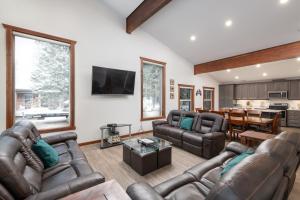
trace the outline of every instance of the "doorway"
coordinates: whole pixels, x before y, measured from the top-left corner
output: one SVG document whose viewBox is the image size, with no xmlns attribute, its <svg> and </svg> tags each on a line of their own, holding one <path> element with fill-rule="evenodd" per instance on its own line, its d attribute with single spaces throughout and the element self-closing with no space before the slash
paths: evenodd
<svg viewBox="0 0 300 200">
<path fill-rule="evenodd" d="M 184 111 L 194 111 L 194 85 L 178 84 L 178 109 Z"/>
</svg>

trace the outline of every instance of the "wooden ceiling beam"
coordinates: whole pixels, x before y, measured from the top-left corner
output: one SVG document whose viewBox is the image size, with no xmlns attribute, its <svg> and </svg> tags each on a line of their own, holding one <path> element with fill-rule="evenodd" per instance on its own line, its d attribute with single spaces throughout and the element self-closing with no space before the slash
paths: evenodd
<svg viewBox="0 0 300 200">
<path fill-rule="evenodd" d="M 171 1 L 172 0 L 144 0 L 126 19 L 126 32 L 130 34 L 131 33 L 138 27 L 151 17 L 157 12 Z"/>
<path fill-rule="evenodd" d="M 199 74 L 230 69 L 242 67 L 270 62 L 300 57 L 300 41 L 290 43 L 265 49 L 248 53 L 226 58 L 205 63 L 194 65 L 194 75 Z"/>
</svg>

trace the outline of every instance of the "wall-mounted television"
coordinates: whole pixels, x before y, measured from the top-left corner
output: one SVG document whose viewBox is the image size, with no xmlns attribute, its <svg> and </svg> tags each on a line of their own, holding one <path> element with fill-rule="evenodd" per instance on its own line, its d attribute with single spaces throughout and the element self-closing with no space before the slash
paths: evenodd
<svg viewBox="0 0 300 200">
<path fill-rule="evenodd" d="M 92 73 L 92 93 L 93 95 L 100 94 L 121 94 L 132 95 L 134 94 L 135 78 L 135 73 L 134 71 L 130 71 L 115 69 L 101 67 L 93 66 Z"/>
</svg>

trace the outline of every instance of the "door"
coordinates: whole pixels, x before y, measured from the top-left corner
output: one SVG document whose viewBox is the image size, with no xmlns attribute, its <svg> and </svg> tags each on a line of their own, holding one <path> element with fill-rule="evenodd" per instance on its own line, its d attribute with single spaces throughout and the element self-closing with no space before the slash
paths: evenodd
<svg viewBox="0 0 300 200">
<path fill-rule="evenodd" d="M 194 111 L 194 85 L 178 84 L 178 109 L 184 111 Z"/>
<path fill-rule="evenodd" d="M 215 100 L 214 93 L 215 93 L 214 90 L 216 89 L 209 87 L 203 87 L 203 109 L 206 110 L 214 110 L 214 98 Z"/>
</svg>

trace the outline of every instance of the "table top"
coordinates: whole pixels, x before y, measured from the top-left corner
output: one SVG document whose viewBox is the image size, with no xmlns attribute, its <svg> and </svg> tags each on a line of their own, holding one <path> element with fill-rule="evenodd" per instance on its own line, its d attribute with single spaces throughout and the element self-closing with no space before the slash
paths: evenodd
<svg viewBox="0 0 300 200">
<path fill-rule="evenodd" d="M 273 123 L 273 119 L 266 118 L 254 117 L 245 117 L 245 119 L 246 123 L 250 124 L 261 125 L 266 125 L 271 124 Z M 242 121 L 242 118 L 240 117 L 231 117 L 231 120 L 236 121 Z"/>
<path fill-rule="evenodd" d="M 241 137 L 252 138 L 252 139 L 265 140 L 270 139 L 276 136 L 277 135 L 265 133 L 263 132 L 252 131 L 248 130 L 250 131 L 246 131 L 240 134 Z"/>
<path fill-rule="evenodd" d="M 78 192 L 67 196 L 67 197 L 62 198 L 62 200 L 121 200 L 119 199 L 125 200 L 129 200 L 131 199 L 117 181 L 113 180 L 111 180 L 106 182 L 87 189 Z"/>
<path fill-rule="evenodd" d="M 139 152 L 140 154 L 149 153 L 163 149 L 167 147 L 171 146 L 171 143 L 163 139 L 156 137 L 148 137 L 146 138 L 154 141 L 154 143 L 150 145 L 148 145 L 146 146 L 140 143 L 137 138 L 130 139 L 123 141 L 123 144 Z"/>
<path fill-rule="evenodd" d="M 113 126 L 110 126 L 104 125 L 99 128 L 101 129 L 110 129 L 114 127 L 124 127 L 128 126 L 132 126 L 132 124 L 116 124 L 116 126 L 111 127 Z"/>
</svg>

